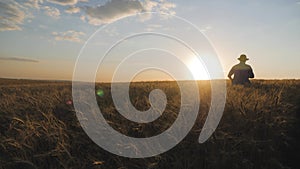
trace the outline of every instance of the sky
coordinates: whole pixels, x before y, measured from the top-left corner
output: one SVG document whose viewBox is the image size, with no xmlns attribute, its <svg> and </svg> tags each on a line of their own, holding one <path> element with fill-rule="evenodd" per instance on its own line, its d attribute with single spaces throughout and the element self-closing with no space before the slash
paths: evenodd
<svg viewBox="0 0 300 169">
<path fill-rule="evenodd" d="M 145 1 L 139 0 L 0 0 L 0 78 L 42 79 L 71 80 L 75 75 L 77 79 L 87 80 L 94 78 L 98 81 L 110 81 L 115 77 L 121 81 L 136 80 L 162 80 L 171 78 L 189 79 L 191 74 L 194 79 L 209 79 L 215 77 L 214 72 L 221 73 L 225 78 L 231 67 L 238 63 L 237 57 L 245 53 L 250 60 L 246 62 L 252 66 L 257 79 L 300 79 L 300 0 L 275 0 L 269 1 L 253 0 L 249 1 L 241 0 L 149 0 Z M 131 36 L 117 44 L 108 54 L 103 56 L 110 48 L 126 36 Z M 142 32 L 154 32 L 154 34 L 143 34 L 139 36 L 132 36 Z M 118 75 L 112 75 L 119 69 Z"/>
</svg>

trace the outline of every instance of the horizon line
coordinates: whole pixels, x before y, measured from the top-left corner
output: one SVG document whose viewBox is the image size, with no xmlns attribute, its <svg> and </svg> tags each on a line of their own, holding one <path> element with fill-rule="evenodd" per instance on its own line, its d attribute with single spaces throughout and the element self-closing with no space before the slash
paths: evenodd
<svg viewBox="0 0 300 169">
<path fill-rule="evenodd" d="M 95 82 L 87 81 L 77 81 L 75 82 L 88 83 L 134 83 L 151 82 L 169 82 L 186 81 L 206 81 L 223 80 L 227 81 L 230 80 L 226 78 L 224 79 L 203 79 L 191 80 L 187 79 L 173 80 L 168 79 L 156 80 L 146 80 L 128 81 L 119 81 L 115 82 L 107 81 L 93 81 Z M 52 79 L 34 78 L 23 78 L 5 77 L 0 77 L 0 80 L 21 80 L 38 81 L 46 81 L 63 82 L 73 82 L 73 80 L 67 79 Z M 300 80 L 300 78 L 254 78 L 256 79 L 251 79 L 251 81 L 262 80 Z"/>
</svg>

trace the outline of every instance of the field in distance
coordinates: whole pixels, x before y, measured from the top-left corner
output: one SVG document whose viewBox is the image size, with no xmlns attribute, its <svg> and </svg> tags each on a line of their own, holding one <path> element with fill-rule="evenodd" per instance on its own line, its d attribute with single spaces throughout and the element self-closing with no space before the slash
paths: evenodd
<svg viewBox="0 0 300 169">
<path fill-rule="evenodd" d="M 300 80 L 254 80 L 250 87 L 232 86 L 228 83 L 226 104 L 223 116 L 219 125 L 212 137 L 203 144 L 198 144 L 198 138 L 210 107 L 210 81 L 199 81 L 200 105 L 199 114 L 194 126 L 186 138 L 171 150 L 155 157 L 140 159 L 133 159 L 121 157 L 110 153 L 97 146 L 85 133 L 78 122 L 72 101 L 72 83 L 67 81 L 45 81 L 0 79 L 0 169 L 21 168 L 68 168 L 135 169 L 153 169 L 166 168 L 183 169 L 187 168 L 218 169 L 293 169 L 299 167 L 300 135 L 300 123 L 299 119 L 300 101 Z M 149 93 L 156 88 L 163 90 L 167 97 L 168 102 L 163 115 L 153 122 L 145 124 L 136 123 L 128 120 L 118 113 L 112 100 L 109 83 L 96 84 L 95 93 L 99 107 L 108 123 L 119 132 L 132 137 L 150 137 L 161 133 L 170 127 L 177 117 L 180 106 L 180 95 L 179 88 L 176 82 L 166 81 L 164 82 L 139 82 L 131 83 L 129 93 L 132 104 L 140 111 L 144 111 L 150 108 Z"/>
</svg>

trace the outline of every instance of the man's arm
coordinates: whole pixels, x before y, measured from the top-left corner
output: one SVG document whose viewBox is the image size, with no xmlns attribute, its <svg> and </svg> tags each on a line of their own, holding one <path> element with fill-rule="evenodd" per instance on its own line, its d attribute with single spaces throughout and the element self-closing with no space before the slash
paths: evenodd
<svg viewBox="0 0 300 169">
<path fill-rule="evenodd" d="M 254 74 L 252 68 L 250 67 L 248 74 L 249 74 L 249 78 L 254 78 Z"/>
<path fill-rule="evenodd" d="M 233 78 L 232 80 L 232 76 L 234 73 L 234 67 L 232 68 L 231 69 L 228 74 L 228 77 L 232 82 Z"/>
</svg>

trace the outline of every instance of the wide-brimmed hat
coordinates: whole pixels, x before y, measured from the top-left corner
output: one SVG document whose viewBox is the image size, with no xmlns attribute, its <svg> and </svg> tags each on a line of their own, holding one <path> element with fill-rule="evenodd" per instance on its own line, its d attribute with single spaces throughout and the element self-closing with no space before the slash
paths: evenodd
<svg viewBox="0 0 300 169">
<path fill-rule="evenodd" d="M 249 60 L 249 58 L 247 58 L 245 54 L 244 54 L 240 55 L 240 57 L 238 59 L 238 60 L 243 61 Z"/>
</svg>

